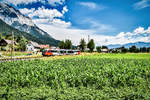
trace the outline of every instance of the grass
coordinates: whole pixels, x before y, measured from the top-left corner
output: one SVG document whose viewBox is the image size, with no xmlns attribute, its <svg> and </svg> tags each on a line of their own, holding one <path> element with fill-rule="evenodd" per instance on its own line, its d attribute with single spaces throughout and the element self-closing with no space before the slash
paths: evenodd
<svg viewBox="0 0 150 100">
<path fill-rule="evenodd" d="M 94 53 L 92 54 L 82 54 L 78 56 L 64 56 L 50 57 L 45 59 L 26 61 L 18 61 L 13 63 L 9 62 L 5 63 L 0 63 L 0 98 L 5 100 L 6 99 L 11 99 L 34 100 L 40 99 L 44 100 L 59 99 L 70 100 L 75 99 L 81 100 L 102 99 L 100 100 L 109 99 L 142 99 L 140 100 L 146 99 L 146 100 L 150 99 L 150 54 L 100 54 Z"/>
</svg>

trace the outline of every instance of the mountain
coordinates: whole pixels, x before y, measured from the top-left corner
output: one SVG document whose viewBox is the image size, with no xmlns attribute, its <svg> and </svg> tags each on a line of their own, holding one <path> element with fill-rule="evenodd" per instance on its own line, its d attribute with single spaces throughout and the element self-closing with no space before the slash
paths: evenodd
<svg viewBox="0 0 150 100">
<path fill-rule="evenodd" d="M 18 31 L 20 30 L 14 28 L 7 24 L 3 21 L 0 19 L 0 32 L 3 36 L 10 35 L 11 35 L 12 31 L 13 31 L 15 37 L 24 36 L 27 40 L 31 41 L 35 41 L 35 42 L 43 44 L 43 42 L 37 38 L 28 33 L 22 31 Z"/>
<path fill-rule="evenodd" d="M 123 46 L 127 48 L 131 47 L 132 46 L 136 46 L 137 48 L 146 47 L 150 47 L 150 42 L 138 42 L 134 43 L 130 43 L 122 45 L 118 44 L 112 45 L 108 45 L 108 49 L 109 47 L 110 49 L 113 48 L 118 48 Z"/>
<path fill-rule="evenodd" d="M 134 45 L 138 48 L 145 47 L 150 47 L 150 42 L 138 42 L 134 43 L 130 43 L 123 45 L 127 48 L 128 48 Z"/>
<path fill-rule="evenodd" d="M 107 45 L 107 46 L 109 49 L 122 47 L 122 45 L 118 44 L 110 44 L 112 45 Z"/>
<path fill-rule="evenodd" d="M 32 36 L 30 37 L 34 37 L 36 38 L 32 40 L 38 39 L 38 41 L 42 44 L 49 44 L 55 46 L 57 46 L 58 45 L 60 41 L 58 40 L 56 40 L 53 38 L 46 32 L 37 27 L 32 21 L 33 20 L 28 17 L 24 15 L 18 10 L 17 10 L 13 7 L 5 3 L 0 3 L 0 17 L 1 21 L 0 19 L 1 23 L 5 24 L 4 23 L 4 22 L 12 27 L 16 29 L 20 32 L 22 32 L 22 35 L 24 35 L 28 33 L 28 35 Z M 7 30 L 3 31 L 4 32 Z M 5 26 L 7 26 L 6 24 Z"/>
</svg>

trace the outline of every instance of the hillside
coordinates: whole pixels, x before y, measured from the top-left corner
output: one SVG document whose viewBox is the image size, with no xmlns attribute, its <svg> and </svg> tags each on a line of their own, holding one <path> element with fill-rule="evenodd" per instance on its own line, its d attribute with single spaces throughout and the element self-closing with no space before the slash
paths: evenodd
<svg viewBox="0 0 150 100">
<path fill-rule="evenodd" d="M 41 39 L 33 36 L 28 33 L 21 31 L 18 30 L 10 26 L 4 22 L 0 19 L 0 34 L 7 35 L 9 35 L 10 33 L 10 36 L 13 30 L 15 37 L 19 36 L 23 36 L 28 40 L 30 40 L 36 42 L 40 44 L 45 44 L 46 42 L 41 40 Z M 56 45 L 55 42 L 52 42 L 48 44 L 52 44 Z"/>
</svg>

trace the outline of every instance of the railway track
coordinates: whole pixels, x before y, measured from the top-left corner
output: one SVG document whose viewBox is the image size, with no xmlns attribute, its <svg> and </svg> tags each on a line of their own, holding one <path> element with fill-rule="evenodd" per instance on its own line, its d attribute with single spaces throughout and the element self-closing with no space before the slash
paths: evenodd
<svg viewBox="0 0 150 100">
<path fill-rule="evenodd" d="M 0 58 L 0 63 L 5 62 L 14 61 L 27 60 L 31 60 L 35 59 L 44 58 L 43 56 L 39 56 L 35 57 L 22 57 L 10 58 Z"/>
<path fill-rule="evenodd" d="M 60 59 L 58 58 L 72 57 L 77 55 L 58 55 L 56 56 L 32 56 L 34 57 L 30 56 L 19 57 L 15 57 L 11 58 L 12 57 L 6 58 L 0 58 L 0 63 L 7 62 L 16 61 L 20 61 L 23 60 L 21 61 L 26 60 L 30 60 L 39 59 L 52 58 L 53 59 L 57 58 Z"/>
</svg>

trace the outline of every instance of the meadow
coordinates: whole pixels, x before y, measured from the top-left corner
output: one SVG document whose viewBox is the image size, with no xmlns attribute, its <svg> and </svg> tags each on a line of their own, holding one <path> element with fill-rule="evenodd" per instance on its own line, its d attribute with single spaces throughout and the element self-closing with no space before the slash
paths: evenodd
<svg viewBox="0 0 150 100">
<path fill-rule="evenodd" d="M 17 56 L 27 56 L 27 55 L 32 53 L 29 52 L 24 52 L 16 51 L 11 54 L 11 52 L 9 51 L 0 51 L 0 55 L 1 53 L 2 57 L 6 57 Z M 33 53 L 31 54 L 33 55 L 37 55 Z"/>
<path fill-rule="evenodd" d="M 125 100 L 132 99 L 138 99 L 144 100 L 142 99 L 149 100 L 150 98 L 150 54 L 100 54 L 94 53 L 92 54 L 82 54 L 78 56 L 62 56 L 52 57 L 27 61 L 21 61 L 0 63 L 0 99 L 5 100 L 17 100 L 15 99 L 22 100 L 51 100 L 55 99 L 68 100 L 106 100 L 127 99 Z"/>
</svg>

